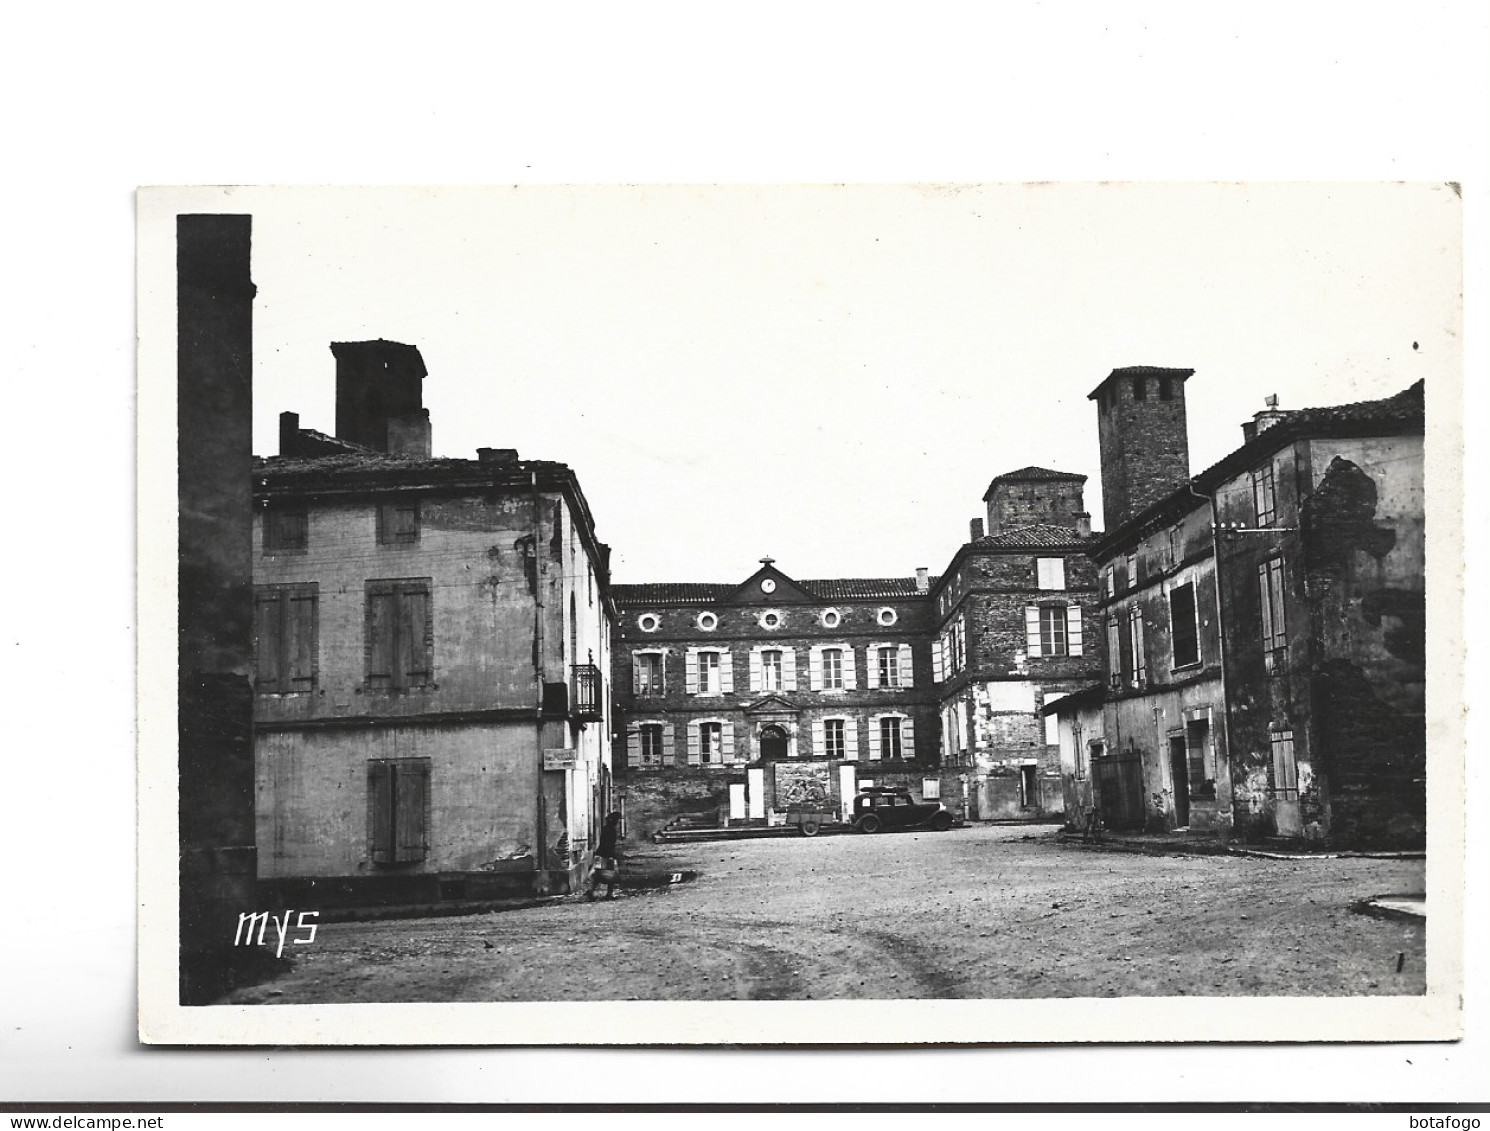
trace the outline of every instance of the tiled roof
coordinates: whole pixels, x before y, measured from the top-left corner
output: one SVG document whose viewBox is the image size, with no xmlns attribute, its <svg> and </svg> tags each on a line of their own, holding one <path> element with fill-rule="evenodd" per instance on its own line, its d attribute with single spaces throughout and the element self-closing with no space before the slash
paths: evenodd
<svg viewBox="0 0 1490 1131">
<path fill-rule="evenodd" d="M 970 544 L 977 548 L 999 548 L 1063 547 L 1083 544 L 1083 536 L 1074 528 L 1044 524 L 1033 524 L 1004 531 L 996 535 L 986 535 Z"/>
<path fill-rule="evenodd" d="M 1168 377 L 1184 381 L 1195 374 L 1195 370 L 1188 368 L 1175 368 L 1148 366 L 1117 367 L 1088 395 L 1088 399 L 1096 399 L 1101 389 L 1114 379 L 1142 376 Z"/>
<path fill-rule="evenodd" d="M 1017 470 L 996 476 L 990 483 L 1006 481 L 1069 481 L 1084 482 L 1088 477 L 1084 475 L 1030 465 Z"/>
<path fill-rule="evenodd" d="M 717 603 L 727 598 L 738 586 L 733 583 L 660 582 L 636 584 L 617 584 L 612 589 L 619 604 L 698 604 Z M 798 586 L 816 598 L 826 601 L 859 599 L 915 597 L 920 594 L 915 577 L 899 578 L 857 578 L 796 581 Z M 928 584 L 933 584 L 939 579 L 931 577 Z"/>
</svg>

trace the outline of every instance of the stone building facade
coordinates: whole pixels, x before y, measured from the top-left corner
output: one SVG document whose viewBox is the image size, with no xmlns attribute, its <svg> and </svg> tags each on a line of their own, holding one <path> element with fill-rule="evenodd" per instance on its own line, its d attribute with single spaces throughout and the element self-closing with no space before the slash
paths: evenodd
<svg viewBox="0 0 1490 1131">
<path fill-rule="evenodd" d="M 933 663 L 941 737 L 940 759 L 949 784 L 944 796 L 970 819 L 1044 819 L 1064 814 L 1058 735 L 1041 713 L 1045 703 L 1090 683 L 1098 675 L 1095 568 L 1084 550 L 1090 538 L 1090 518 L 1083 508 L 1083 476 L 1037 467 L 1029 467 L 997 477 L 986 492 L 988 534 L 975 519 L 971 540 L 960 549 L 930 592 L 935 608 Z"/>
<path fill-rule="evenodd" d="M 562 891 L 578 882 L 610 797 L 610 596 L 607 548 L 597 540 L 588 505 L 573 472 L 563 464 L 521 459 L 510 449 L 481 449 L 477 459 L 431 459 L 428 420 L 417 400 L 425 369 L 416 349 L 396 342 L 336 343 L 339 400 L 353 391 L 353 405 L 338 404 L 338 425 L 354 419 L 360 443 L 303 429 L 292 412 L 281 416 L 281 455 L 254 462 L 255 742 L 259 876 L 284 906 L 477 898 L 515 891 Z"/>
<path fill-rule="evenodd" d="M 1117 369 L 1096 391 L 1105 496 L 1128 508 L 1090 548 L 1100 572 L 1104 670 L 1100 729 L 1093 723 L 1091 689 L 1046 708 L 1058 720 L 1067 795 L 1100 807 L 1108 827 L 1207 831 L 1227 835 L 1412 846 L 1421 842 L 1424 824 L 1423 390 L 1421 384 L 1385 400 L 1292 411 L 1269 406 L 1244 426 L 1244 444 L 1192 480 L 1186 467 L 1131 462 L 1128 427 L 1146 442 L 1183 450 L 1185 370 Z M 1153 499 L 1134 511 L 1132 500 Z"/>
<path fill-rule="evenodd" d="M 905 784 L 921 796 L 938 792 L 936 714 L 929 635 L 931 617 L 926 570 L 907 578 L 796 580 L 767 558 L 745 580 L 731 583 L 658 583 L 615 586 L 618 615 L 613 679 L 619 725 L 613 755 L 628 837 L 644 837 L 684 821 L 709 826 L 778 821 L 793 805 L 810 804 L 841 816 L 863 784 Z"/>
</svg>

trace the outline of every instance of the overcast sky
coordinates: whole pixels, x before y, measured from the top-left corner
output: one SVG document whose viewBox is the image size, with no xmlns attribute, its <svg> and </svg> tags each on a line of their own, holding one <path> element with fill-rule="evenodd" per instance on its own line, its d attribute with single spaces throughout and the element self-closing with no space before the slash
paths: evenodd
<svg viewBox="0 0 1490 1131">
<path fill-rule="evenodd" d="M 992 476 L 1032 463 L 1085 474 L 1095 526 L 1103 524 L 1092 390 L 1113 367 L 1140 364 L 1194 368 L 1188 394 L 1192 470 L 1198 471 L 1241 443 L 1240 424 L 1277 392 L 1285 409 L 1391 395 L 1418 379 L 1459 379 L 1460 202 L 1450 187 L 1413 185 L 1033 185 L 959 186 L 524 188 L 439 190 L 251 189 L 199 194 L 203 209 L 254 214 L 256 452 L 276 451 L 278 412 L 297 410 L 304 426 L 334 431 L 333 340 L 385 338 L 419 346 L 430 373 L 424 385 L 436 454 L 471 457 L 478 446 L 516 447 L 522 456 L 567 462 L 577 471 L 602 539 L 613 545 L 615 580 L 739 581 L 768 553 L 795 577 L 908 575 L 919 565 L 939 572 L 962 542 Z"/>
</svg>

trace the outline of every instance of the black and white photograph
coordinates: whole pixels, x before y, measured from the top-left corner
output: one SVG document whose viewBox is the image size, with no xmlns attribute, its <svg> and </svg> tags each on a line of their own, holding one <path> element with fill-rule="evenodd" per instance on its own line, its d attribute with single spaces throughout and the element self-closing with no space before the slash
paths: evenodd
<svg viewBox="0 0 1490 1131">
<path fill-rule="evenodd" d="M 140 1039 L 167 1044 L 899 1044 L 980 1042 L 1453 1040 L 1461 1031 L 1463 842 L 1462 190 L 1441 182 L 1016 182 L 370 188 L 158 187 L 140 189 Z"/>
</svg>

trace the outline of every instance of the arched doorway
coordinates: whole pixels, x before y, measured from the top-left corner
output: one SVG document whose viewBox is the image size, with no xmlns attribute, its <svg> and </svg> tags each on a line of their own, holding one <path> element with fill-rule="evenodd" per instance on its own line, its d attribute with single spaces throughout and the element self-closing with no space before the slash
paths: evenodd
<svg viewBox="0 0 1490 1131">
<path fill-rule="evenodd" d="M 769 724 L 762 727 L 760 731 L 759 742 L 760 760 L 765 761 L 783 760 L 788 756 L 788 737 L 784 729 L 776 724 Z"/>
</svg>

